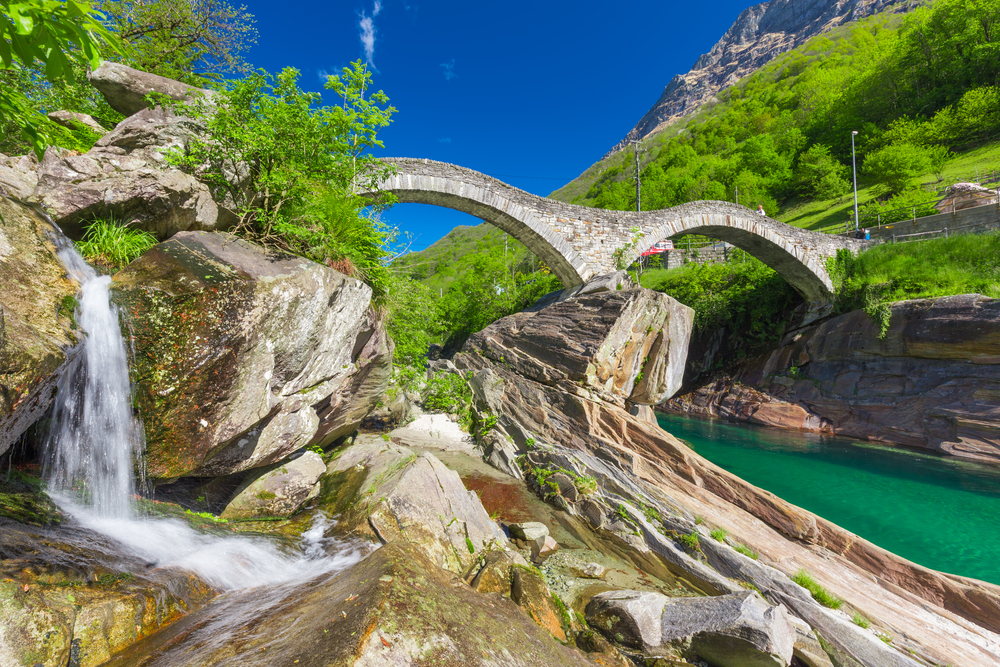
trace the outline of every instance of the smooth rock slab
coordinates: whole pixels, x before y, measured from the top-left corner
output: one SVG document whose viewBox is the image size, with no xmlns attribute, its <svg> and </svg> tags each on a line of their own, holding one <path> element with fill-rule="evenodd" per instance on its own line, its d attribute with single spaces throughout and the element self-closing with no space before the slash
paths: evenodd
<svg viewBox="0 0 1000 667">
<path fill-rule="evenodd" d="M 792 659 L 795 636 L 786 610 L 783 605 L 771 606 L 755 591 L 702 598 L 671 598 L 655 593 L 632 591 L 615 591 L 594 595 L 586 610 L 588 623 L 614 642 L 650 656 L 680 653 L 687 657 L 697 657 L 719 667 L 787 667 Z"/>
<path fill-rule="evenodd" d="M 105 98 L 112 108 L 126 116 L 130 116 L 152 105 L 146 98 L 151 93 L 163 95 L 177 101 L 187 100 L 199 95 L 211 98 L 213 92 L 198 88 L 161 76 L 134 69 L 125 65 L 105 60 L 97 69 L 87 75 L 88 80 Z"/>
<path fill-rule="evenodd" d="M 326 466 L 321 457 L 313 451 L 306 451 L 299 457 L 280 464 L 243 486 L 235 495 L 220 515 L 224 519 L 247 518 L 265 516 L 289 516 L 319 492 L 319 478 L 326 470 Z"/>
</svg>

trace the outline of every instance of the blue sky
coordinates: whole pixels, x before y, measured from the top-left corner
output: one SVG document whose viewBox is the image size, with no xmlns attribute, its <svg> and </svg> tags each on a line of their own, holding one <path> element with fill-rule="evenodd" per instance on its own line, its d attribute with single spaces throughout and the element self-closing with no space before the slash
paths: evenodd
<svg viewBox="0 0 1000 667">
<path fill-rule="evenodd" d="M 674 74 L 687 72 L 697 57 L 711 48 L 742 10 L 754 3 L 743 0 L 715 0 L 709 5 L 693 2 L 593 2 L 589 0 L 488 3 L 444 0 L 336 0 L 332 2 L 282 2 L 250 0 L 246 8 L 256 16 L 259 39 L 247 57 L 253 65 L 275 72 L 288 65 L 303 71 L 302 87 L 320 91 L 326 75 L 357 59 L 371 59 L 375 85 L 385 91 L 398 111 L 391 126 L 381 132 L 385 156 L 423 157 L 455 163 L 493 175 L 524 190 L 544 196 L 576 177 L 619 141 L 652 105 Z M 388 221 L 415 235 L 414 250 L 425 248 L 457 225 L 475 225 L 478 219 L 448 209 L 412 204 L 395 206 L 387 215 Z"/>
</svg>

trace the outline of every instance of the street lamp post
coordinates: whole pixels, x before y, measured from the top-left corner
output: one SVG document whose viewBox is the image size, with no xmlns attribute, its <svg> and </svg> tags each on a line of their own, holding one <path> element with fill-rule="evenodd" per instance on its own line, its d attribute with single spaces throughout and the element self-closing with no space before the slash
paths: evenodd
<svg viewBox="0 0 1000 667">
<path fill-rule="evenodd" d="M 852 131 L 851 142 L 852 140 L 852 162 L 853 174 L 854 196 L 854 214 L 856 233 L 859 228 L 858 208 L 857 187 L 856 159 L 855 154 L 855 137 L 858 133 L 858 131 Z"/>
</svg>

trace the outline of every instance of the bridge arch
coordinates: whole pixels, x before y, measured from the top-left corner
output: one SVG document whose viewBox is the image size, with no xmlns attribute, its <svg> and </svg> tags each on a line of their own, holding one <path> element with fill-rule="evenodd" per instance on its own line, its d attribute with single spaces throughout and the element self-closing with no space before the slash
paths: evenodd
<svg viewBox="0 0 1000 667">
<path fill-rule="evenodd" d="M 407 158 L 384 158 L 395 165 L 398 172 L 382 181 L 379 191 L 393 193 L 400 202 L 432 204 L 466 212 L 496 226 L 524 244 L 552 269 L 567 288 L 584 282 L 594 276 L 614 271 L 619 258 L 630 264 L 647 247 L 659 239 L 696 233 L 723 240 L 750 253 L 778 272 L 810 303 L 828 303 L 834 287 L 824 265 L 842 247 L 857 252 L 866 242 L 796 228 L 758 214 L 745 207 L 726 202 L 710 201 L 694 202 L 667 209 L 636 213 L 590 208 L 538 197 L 474 170 L 431 160 Z M 635 229 L 642 231 L 642 238 L 635 242 Z"/>
</svg>

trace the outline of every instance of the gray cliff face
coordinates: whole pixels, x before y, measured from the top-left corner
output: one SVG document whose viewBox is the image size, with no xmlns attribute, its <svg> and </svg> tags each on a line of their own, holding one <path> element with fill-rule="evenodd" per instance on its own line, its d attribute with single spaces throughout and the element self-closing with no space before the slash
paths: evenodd
<svg viewBox="0 0 1000 667">
<path fill-rule="evenodd" d="M 678 120 L 693 113 L 720 91 L 752 73 L 774 58 L 802 44 L 810 38 L 843 24 L 887 10 L 905 11 L 915 4 L 910 0 L 770 0 L 744 10 L 730 28 L 708 53 L 700 56 L 688 73 L 675 76 L 665 88 L 659 99 L 628 134 L 608 154 L 615 153 L 630 142 L 661 131 Z"/>
</svg>

